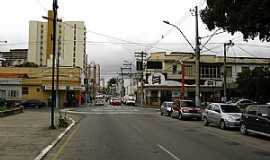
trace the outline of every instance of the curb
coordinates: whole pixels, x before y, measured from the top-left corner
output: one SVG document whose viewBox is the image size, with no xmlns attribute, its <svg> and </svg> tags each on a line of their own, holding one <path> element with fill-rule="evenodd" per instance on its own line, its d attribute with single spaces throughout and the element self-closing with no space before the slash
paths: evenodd
<svg viewBox="0 0 270 160">
<path fill-rule="evenodd" d="M 42 160 L 55 145 L 62 139 L 64 135 L 66 135 L 69 130 L 75 125 L 75 121 L 71 118 L 69 117 L 67 118 L 73 122 L 65 129 L 66 130 L 62 132 L 52 143 L 43 149 L 40 153 L 34 160 Z"/>
</svg>

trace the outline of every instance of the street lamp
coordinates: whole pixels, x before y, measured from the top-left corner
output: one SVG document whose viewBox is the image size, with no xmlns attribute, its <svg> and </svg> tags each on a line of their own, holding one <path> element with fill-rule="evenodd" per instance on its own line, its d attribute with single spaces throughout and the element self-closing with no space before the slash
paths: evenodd
<svg viewBox="0 0 270 160">
<path fill-rule="evenodd" d="M 163 23 L 170 25 L 177 29 L 182 35 L 186 41 L 187 41 L 191 48 L 195 51 L 195 49 L 191 43 L 182 31 L 177 25 L 173 24 L 168 21 L 164 20 Z"/>
<path fill-rule="evenodd" d="M 173 24 L 168 21 L 163 21 L 163 23 L 170 25 L 177 29 L 182 35 L 184 38 L 188 43 L 193 50 L 195 54 L 194 55 L 196 56 L 195 63 L 195 82 L 196 86 L 195 91 L 195 101 L 197 106 L 200 106 L 200 63 L 200 47 L 198 32 L 198 14 L 197 7 L 195 8 L 196 18 L 196 35 L 195 40 L 196 38 L 196 44 L 194 48 L 193 46 L 185 35 L 182 31 L 177 25 Z"/>
</svg>

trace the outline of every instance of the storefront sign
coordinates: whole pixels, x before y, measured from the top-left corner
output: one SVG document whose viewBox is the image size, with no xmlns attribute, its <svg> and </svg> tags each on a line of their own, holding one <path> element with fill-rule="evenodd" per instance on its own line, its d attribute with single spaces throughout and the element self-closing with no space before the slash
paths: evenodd
<svg viewBox="0 0 270 160">
<path fill-rule="evenodd" d="M 164 85 L 165 83 L 165 76 L 161 73 L 153 73 L 150 77 L 149 75 L 148 82 L 150 85 Z"/>
</svg>

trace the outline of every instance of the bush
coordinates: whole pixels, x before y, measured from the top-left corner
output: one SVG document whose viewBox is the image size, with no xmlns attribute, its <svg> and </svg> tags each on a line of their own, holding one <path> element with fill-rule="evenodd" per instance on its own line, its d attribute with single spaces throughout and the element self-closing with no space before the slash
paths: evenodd
<svg viewBox="0 0 270 160">
<path fill-rule="evenodd" d="M 0 106 L 0 111 L 4 111 L 8 109 L 7 108 L 6 106 Z"/>
</svg>

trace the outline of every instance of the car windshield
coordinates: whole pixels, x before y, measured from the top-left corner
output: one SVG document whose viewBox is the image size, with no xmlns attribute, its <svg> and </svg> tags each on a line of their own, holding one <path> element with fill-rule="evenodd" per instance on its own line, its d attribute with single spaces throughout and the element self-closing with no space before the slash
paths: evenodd
<svg viewBox="0 0 270 160">
<path fill-rule="evenodd" d="M 181 102 L 181 107 L 194 107 L 195 109 L 196 105 L 191 101 L 181 101 L 180 104 Z"/>
<path fill-rule="evenodd" d="M 237 107 L 233 105 L 221 105 L 222 112 L 227 113 L 241 113 L 240 109 Z"/>
<path fill-rule="evenodd" d="M 172 107 L 173 103 L 166 103 L 164 104 L 168 107 Z"/>
<path fill-rule="evenodd" d="M 239 101 L 239 99 L 233 99 L 227 102 L 228 103 L 235 103 Z"/>
<path fill-rule="evenodd" d="M 260 108 L 260 112 L 262 115 L 262 116 L 266 117 L 270 117 L 270 106 L 265 106 Z"/>
</svg>

